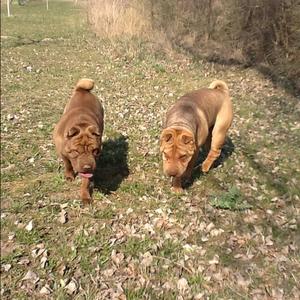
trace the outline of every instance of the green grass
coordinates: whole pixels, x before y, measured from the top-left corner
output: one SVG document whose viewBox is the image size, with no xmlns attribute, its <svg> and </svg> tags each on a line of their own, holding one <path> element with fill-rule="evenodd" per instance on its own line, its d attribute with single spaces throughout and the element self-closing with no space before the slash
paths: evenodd
<svg viewBox="0 0 300 300">
<path fill-rule="evenodd" d="M 33 230 L 29 232 L 24 229 L 17 229 L 15 232 L 16 236 L 16 240 L 19 244 L 26 245 L 33 245 L 37 244 L 43 240 L 41 235 L 39 231 L 37 230 Z"/>
<path fill-rule="evenodd" d="M 73 7 L 67 2 L 63 1 L 59 3 L 57 1 L 50 5 L 49 11 L 46 11 L 46 7 L 36 1 L 34 1 L 28 5 L 21 7 L 15 4 L 12 7 L 12 17 L 7 18 L 5 9 L 1 9 L 2 35 L 11 37 L 8 43 L 9 46 L 13 46 L 34 45 L 42 40 L 46 38 L 54 39 L 69 38 L 71 34 L 76 35 L 85 31 L 84 18 L 78 7 Z M 37 30 L 32 30 L 32 25 L 33 20 Z"/>
<path fill-rule="evenodd" d="M 177 299 L 181 296 L 176 284 L 181 277 L 187 278 L 189 290 L 182 299 L 191 299 L 200 292 L 208 299 L 253 299 L 255 291 L 260 290 L 266 298 L 277 288 L 283 289 L 285 299 L 294 299 L 293 285 L 299 289 L 299 210 L 300 162 L 297 100 L 254 70 L 207 63 L 175 52 L 169 55 L 153 49 L 146 41 L 121 39 L 112 43 L 98 39 L 87 25 L 85 6 L 75 6 L 72 1 L 49 1 L 49 12 L 42 1 L 31 1 L 21 8 L 14 0 L 11 18 L 7 18 L 5 9 L 1 10 L 1 102 L 1 266 L 8 263 L 12 265 L 8 273 L 1 269 L 2 299 L 40 298 L 40 289 L 47 283 L 52 291 L 48 298 L 59 299 L 112 299 L 115 293 L 125 294 L 128 299 Z M 229 135 L 232 142 L 225 145 L 221 162 L 206 175 L 195 169 L 192 183 L 182 195 L 174 195 L 170 190 L 170 180 L 162 174 L 159 150 L 159 136 L 166 109 L 180 96 L 190 90 L 209 85 L 213 79 L 223 79 L 228 83 L 233 101 L 235 116 Z M 96 179 L 93 207 L 81 208 L 79 196 L 79 178 L 71 183 L 64 181 L 61 163 L 57 158 L 51 136 L 54 125 L 59 118 L 77 80 L 82 77 L 94 78 L 96 84 L 94 92 L 102 99 L 105 110 L 105 138 Z M 32 253 L 38 243 L 43 243 L 48 254 L 48 263 L 44 270 L 41 266 L 39 258 L 33 258 Z M 75 278 L 81 287 L 71 297 L 60 284 L 60 279 L 67 281 Z M 30 269 L 41 277 L 32 290 L 21 280 Z M 235 284 L 237 272 L 251 278 L 251 283 L 247 289 Z M 149 266 L 145 267 L 142 263 L 146 252 L 154 257 Z M 124 256 L 118 265 L 113 259 L 113 252 Z M 24 228 L 32 219 L 35 227 L 29 232 Z M 67 213 L 68 221 L 61 224 L 62 209 Z M 216 255 L 220 262 L 214 266 L 209 263 Z M 29 265 L 22 265 L 24 259 L 29 259 Z M 214 274 L 224 274 L 222 281 Z"/>
<path fill-rule="evenodd" d="M 213 197 L 210 201 L 210 204 L 214 207 L 221 209 L 239 210 L 248 209 L 252 208 L 252 206 L 244 201 L 242 195 L 240 191 L 237 187 L 230 187 L 228 191 L 218 196 Z"/>
<path fill-rule="evenodd" d="M 153 245 L 153 241 L 149 238 L 151 237 L 147 237 L 143 239 L 131 237 L 127 239 L 126 244 L 124 244 L 121 248 L 125 255 L 129 255 L 134 257 L 138 257 L 139 254 L 144 253 L 150 250 L 151 250 L 151 246 Z"/>
<path fill-rule="evenodd" d="M 187 278 L 189 285 L 192 286 L 193 292 L 196 293 L 200 293 L 203 289 L 203 284 L 205 281 L 204 276 L 201 274 L 194 274 L 196 275 L 192 275 Z"/>
</svg>

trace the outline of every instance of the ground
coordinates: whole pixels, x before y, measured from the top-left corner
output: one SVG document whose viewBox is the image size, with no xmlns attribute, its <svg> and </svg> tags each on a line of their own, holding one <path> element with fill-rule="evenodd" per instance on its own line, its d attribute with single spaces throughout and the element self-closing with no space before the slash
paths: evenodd
<svg viewBox="0 0 300 300">
<path fill-rule="evenodd" d="M 9 18 L 1 11 L 1 70 L 1 263 L 1 299 L 8 299 L 148 299 L 300 299 L 300 263 L 299 257 L 300 235 L 299 219 L 300 211 L 300 112 L 299 101 L 280 86 L 266 78 L 254 69 L 214 64 L 199 60 L 195 61 L 187 55 L 174 53 L 164 54 L 145 42 L 122 39 L 116 42 L 103 41 L 95 36 L 86 23 L 86 12 L 71 2 L 49 2 L 49 11 L 45 11 L 45 2 L 33 1 L 24 6 L 13 5 L 13 16 Z M 181 196 L 170 192 L 170 181 L 162 174 L 159 150 L 159 138 L 166 109 L 180 96 L 187 91 L 208 85 L 215 79 L 223 79 L 228 83 L 234 107 L 234 120 L 220 160 L 206 176 L 196 169 L 193 180 Z M 105 126 L 104 145 L 96 179 L 93 205 L 82 209 L 79 197 L 79 180 L 71 183 L 64 181 L 61 163 L 57 158 L 52 140 L 53 126 L 58 120 L 77 80 L 83 77 L 93 78 L 96 83 L 95 91 L 105 107 Z"/>
</svg>

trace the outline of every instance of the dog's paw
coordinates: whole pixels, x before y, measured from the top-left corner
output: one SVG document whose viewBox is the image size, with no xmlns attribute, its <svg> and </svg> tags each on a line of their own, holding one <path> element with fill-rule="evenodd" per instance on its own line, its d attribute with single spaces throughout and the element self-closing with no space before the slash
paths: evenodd
<svg viewBox="0 0 300 300">
<path fill-rule="evenodd" d="M 90 197 L 84 197 L 81 199 L 82 201 L 83 206 L 86 206 L 91 204 L 92 202 L 92 198 Z"/>
<path fill-rule="evenodd" d="M 66 170 L 65 175 L 65 179 L 68 181 L 73 181 L 75 178 L 75 173 L 72 171 L 67 172 Z"/>
<path fill-rule="evenodd" d="M 202 165 L 202 171 L 203 173 L 207 173 L 208 172 L 210 168 L 210 164 L 209 163 L 205 163 L 205 161 Z"/>
<path fill-rule="evenodd" d="M 82 188 L 80 192 L 80 197 L 82 201 L 83 206 L 85 206 L 91 204 L 92 200 L 92 199 L 91 195 L 87 189 Z"/>
<path fill-rule="evenodd" d="M 86 191 L 82 192 L 81 193 L 80 198 L 81 198 L 83 206 L 85 206 L 91 204 L 92 200 L 92 198 L 90 194 Z"/>
<path fill-rule="evenodd" d="M 183 192 L 183 188 L 181 187 L 171 187 L 171 191 L 177 194 L 179 194 Z"/>
</svg>

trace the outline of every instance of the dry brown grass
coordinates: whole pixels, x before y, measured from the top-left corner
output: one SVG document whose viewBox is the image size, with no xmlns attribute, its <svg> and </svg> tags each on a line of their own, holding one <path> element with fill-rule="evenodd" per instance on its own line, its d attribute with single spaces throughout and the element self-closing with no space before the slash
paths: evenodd
<svg viewBox="0 0 300 300">
<path fill-rule="evenodd" d="M 112 1 L 102 0 L 89 0 L 87 4 L 89 21 L 93 26 L 98 35 L 105 38 L 109 38 L 109 39 L 123 36 L 134 37 L 144 37 L 149 33 L 149 29 L 151 26 L 146 15 L 145 9 L 141 2 L 137 1 L 111 0 Z"/>
<path fill-rule="evenodd" d="M 233 0 L 223 2 L 219 0 L 193 0 L 189 1 L 159 0 L 87 0 L 88 20 L 99 37 L 114 41 L 120 37 L 137 38 L 151 42 L 154 48 L 173 53 L 175 49 L 179 48 L 197 57 L 228 64 L 234 63 L 255 66 L 267 76 L 271 76 L 275 82 L 279 81 L 289 89 L 300 90 L 299 75 L 299 67 L 297 63 L 298 35 L 297 27 L 300 11 L 295 0 L 290 1 L 284 0 L 275 2 L 268 0 L 239 1 Z"/>
</svg>

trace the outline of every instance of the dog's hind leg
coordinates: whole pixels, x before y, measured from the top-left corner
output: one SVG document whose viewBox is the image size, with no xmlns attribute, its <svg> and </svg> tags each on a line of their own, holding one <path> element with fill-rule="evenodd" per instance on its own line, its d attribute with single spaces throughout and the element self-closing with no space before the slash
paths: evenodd
<svg viewBox="0 0 300 300">
<path fill-rule="evenodd" d="M 215 126 L 213 130 L 212 135 L 211 146 L 208 154 L 205 160 L 202 164 L 202 170 L 204 173 L 208 172 L 215 160 L 220 156 L 222 147 L 225 141 L 226 134 L 227 130 L 227 128 L 216 126 Z"/>
<path fill-rule="evenodd" d="M 66 180 L 71 181 L 73 181 L 75 178 L 75 173 L 71 164 L 71 163 L 66 157 L 62 156 L 62 157 L 64 164 L 65 168 L 65 172 L 64 172 Z"/>
<path fill-rule="evenodd" d="M 215 160 L 220 156 L 222 147 L 223 147 L 225 141 L 226 135 L 227 132 L 231 124 L 232 120 L 232 108 L 230 102 L 228 105 L 228 102 L 226 106 L 225 104 L 219 113 L 216 119 L 216 121 L 212 131 L 212 138 L 211 143 L 210 150 L 205 160 L 202 164 L 202 171 L 204 172 L 208 172 L 212 165 Z"/>
</svg>

